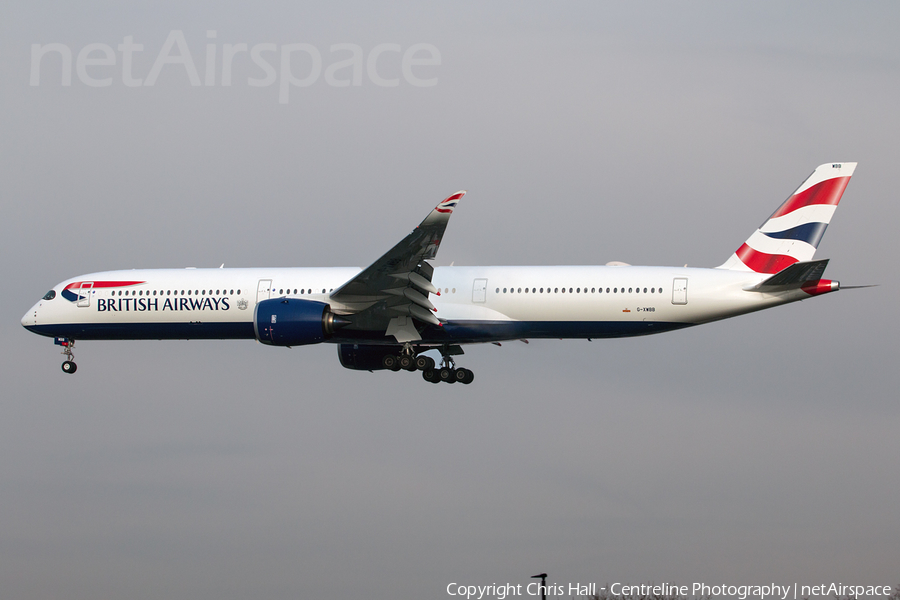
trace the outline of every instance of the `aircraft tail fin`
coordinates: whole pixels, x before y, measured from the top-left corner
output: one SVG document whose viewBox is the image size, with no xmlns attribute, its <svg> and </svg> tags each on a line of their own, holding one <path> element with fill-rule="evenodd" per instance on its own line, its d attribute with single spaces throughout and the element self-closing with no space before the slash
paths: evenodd
<svg viewBox="0 0 900 600">
<path fill-rule="evenodd" d="M 800 186 L 739 249 L 734 252 L 729 259 L 717 268 L 771 274 L 775 274 L 798 262 L 811 261 L 847 185 L 858 163 L 845 163 L 830 163 L 819 166 Z"/>
</svg>

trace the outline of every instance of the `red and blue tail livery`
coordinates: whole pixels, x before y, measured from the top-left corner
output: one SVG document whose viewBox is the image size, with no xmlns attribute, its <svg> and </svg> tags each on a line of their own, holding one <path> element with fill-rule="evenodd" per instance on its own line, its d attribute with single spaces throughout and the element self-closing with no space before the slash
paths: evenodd
<svg viewBox="0 0 900 600">
<path fill-rule="evenodd" d="M 720 268 L 774 274 L 797 262 L 811 260 L 858 163 L 829 163 L 818 167 L 807 179 L 771 216 Z"/>
<path fill-rule="evenodd" d="M 721 267 L 711 268 L 631 266 L 615 260 L 604 265 L 552 266 L 432 266 L 450 219 L 465 191 L 454 193 L 438 204 L 414 230 L 367 267 L 162 269 L 111 271 L 78 276 L 57 284 L 22 317 L 21 324 L 33 333 L 54 338 L 66 357 L 62 371 L 73 374 L 75 341 L 130 339 L 245 339 L 280 348 L 334 343 L 342 366 L 357 371 L 420 371 L 426 382 L 471 383 L 475 373 L 455 364 L 465 345 L 513 340 L 615 338 L 654 334 L 702 324 L 838 291 L 840 283 L 823 278 L 828 259 L 812 259 L 857 163 L 830 163 L 820 166 Z"/>
</svg>

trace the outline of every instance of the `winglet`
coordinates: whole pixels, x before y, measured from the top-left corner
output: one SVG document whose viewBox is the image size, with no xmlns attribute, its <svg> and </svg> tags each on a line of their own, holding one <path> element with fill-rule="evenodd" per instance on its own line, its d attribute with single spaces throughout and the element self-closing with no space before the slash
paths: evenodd
<svg viewBox="0 0 900 600">
<path fill-rule="evenodd" d="M 451 195 L 437 205 L 433 210 L 423 221 L 419 226 L 430 225 L 443 221 L 447 221 L 461 198 L 467 193 L 465 189 Z"/>
</svg>

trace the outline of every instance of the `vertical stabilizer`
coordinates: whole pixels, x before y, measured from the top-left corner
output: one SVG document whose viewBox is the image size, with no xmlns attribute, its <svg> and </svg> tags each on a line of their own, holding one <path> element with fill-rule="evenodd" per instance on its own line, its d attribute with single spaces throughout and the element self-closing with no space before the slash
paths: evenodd
<svg viewBox="0 0 900 600">
<path fill-rule="evenodd" d="M 777 273 L 798 261 L 810 261 L 835 211 L 843 193 L 856 167 L 857 162 L 824 164 L 818 167 L 803 183 L 739 249 L 719 268 L 771 274 Z"/>
</svg>

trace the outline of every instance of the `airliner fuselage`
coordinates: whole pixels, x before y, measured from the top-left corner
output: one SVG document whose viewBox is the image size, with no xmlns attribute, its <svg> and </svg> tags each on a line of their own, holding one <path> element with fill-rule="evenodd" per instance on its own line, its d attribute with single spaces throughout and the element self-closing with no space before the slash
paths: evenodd
<svg viewBox="0 0 900 600">
<path fill-rule="evenodd" d="M 430 297 L 442 324 L 425 327 L 418 345 L 490 342 L 529 338 L 587 339 L 651 334 L 722 319 L 810 297 L 812 290 L 795 289 L 773 294 L 751 294 L 744 290 L 766 279 L 766 275 L 715 269 L 633 266 L 515 266 L 459 267 L 435 267 L 432 282 L 441 292 Z M 69 289 L 81 299 L 73 302 L 40 299 L 21 321 L 32 332 L 51 337 L 66 337 L 78 340 L 130 339 L 255 339 L 254 318 L 258 301 L 289 298 L 328 302 L 337 315 L 346 308 L 328 299 L 332 291 L 361 271 L 357 268 L 190 268 L 98 272 L 63 281 L 52 290 L 59 296 Z M 325 341 L 339 343 L 360 342 L 396 345 L 397 340 L 349 325 L 339 329 Z"/>
</svg>

